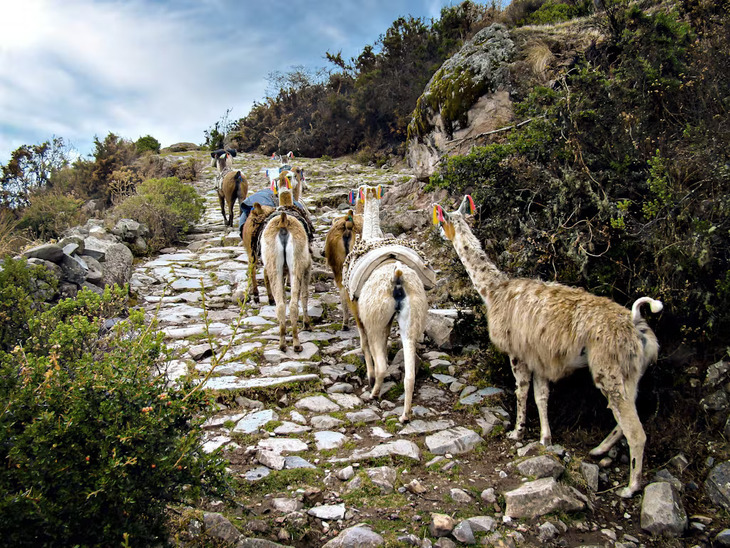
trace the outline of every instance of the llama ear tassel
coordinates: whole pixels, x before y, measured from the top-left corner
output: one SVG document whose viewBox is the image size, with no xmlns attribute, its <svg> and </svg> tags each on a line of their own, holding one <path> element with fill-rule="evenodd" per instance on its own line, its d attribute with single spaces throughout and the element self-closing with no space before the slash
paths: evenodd
<svg viewBox="0 0 730 548">
<path fill-rule="evenodd" d="M 470 214 L 473 215 L 475 214 L 476 210 L 475 204 L 474 201 L 470 195 L 466 195 L 467 199 L 468 198 Z"/>
<path fill-rule="evenodd" d="M 270 189 L 274 194 L 275 196 L 277 193 L 277 187 L 276 180 L 274 179 L 271 180 Z"/>
<path fill-rule="evenodd" d="M 461 215 L 465 215 L 469 214 L 473 215 L 475 211 L 475 206 L 473 200 L 470 195 L 465 195 L 459 208 L 458 211 Z"/>
<path fill-rule="evenodd" d="M 438 204 L 434 204 L 433 208 L 432 221 L 435 226 L 445 221 L 443 213 L 443 209 Z"/>
</svg>

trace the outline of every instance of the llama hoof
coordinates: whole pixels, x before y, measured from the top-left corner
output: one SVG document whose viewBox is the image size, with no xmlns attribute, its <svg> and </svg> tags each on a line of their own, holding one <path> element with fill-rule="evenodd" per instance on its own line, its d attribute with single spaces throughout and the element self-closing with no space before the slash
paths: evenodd
<svg viewBox="0 0 730 548">
<path fill-rule="evenodd" d="M 350 329 L 348 325 L 343 325 L 342 330 L 343 331 L 349 331 L 349 329 Z"/>
<path fill-rule="evenodd" d="M 272 306 L 275 306 L 276 304 L 275 300 L 271 297 L 269 297 L 268 300 L 268 304 Z"/>
<path fill-rule="evenodd" d="M 285 344 L 280 344 L 279 347 L 280 351 L 285 352 L 287 351 L 287 345 Z"/>
<path fill-rule="evenodd" d="M 590 457 L 591 456 L 602 456 L 605 452 L 601 450 L 600 451 L 600 447 L 597 447 L 593 449 L 589 452 Z"/>
<path fill-rule="evenodd" d="M 515 429 L 507 434 L 507 437 L 512 440 L 521 440 L 522 438 L 523 432 L 520 430 Z"/>
<path fill-rule="evenodd" d="M 632 498 L 636 491 L 629 488 L 629 487 L 625 487 L 623 488 L 618 490 L 617 493 L 618 496 L 625 499 L 629 499 Z"/>
<path fill-rule="evenodd" d="M 400 417 L 399 418 L 399 422 L 403 424 L 409 422 L 410 420 L 409 416 L 408 416 L 404 414 Z"/>
<path fill-rule="evenodd" d="M 361 399 L 364 401 L 370 401 L 372 398 L 370 392 L 366 391 L 361 395 Z"/>
<path fill-rule="evenodd" d="M 295 352 L 299 353 L 303 351 L 303 346 L 301 345 L 294 345 L 293 349 L 294 349 Z"/>
</svg>

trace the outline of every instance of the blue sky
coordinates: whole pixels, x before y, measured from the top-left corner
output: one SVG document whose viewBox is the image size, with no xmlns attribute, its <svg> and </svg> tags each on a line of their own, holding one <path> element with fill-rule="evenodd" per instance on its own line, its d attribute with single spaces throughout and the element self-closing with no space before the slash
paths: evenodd
<svg viewBox="0 0 730 548">
<path fill-rule="evenodd" d="M 203 132 L 231 108 L 231 120 L 245 116 L 254 102 L 265 98 L 269 74 L 303 66 L 312 70 L 326 66 L 324 53 L 341 51 L 345 60 L 357 55 L 366 44 L 374 44 L 396 18 L 407 15 L 426 19 L 438 18 L 442 7 L 457 5 L 459 0 L 289 0 L 0 0 L 0 163 L 6 163 L 12 150 L 23 144 L 37 144 L 55 136 L 62 137 L 84 156 L 91 152 L 94 135 L 103 138 L 109 131 L 133 140 L 150 133 L 166 146 L 178 141 L 203 142 Z"/>
</svg>

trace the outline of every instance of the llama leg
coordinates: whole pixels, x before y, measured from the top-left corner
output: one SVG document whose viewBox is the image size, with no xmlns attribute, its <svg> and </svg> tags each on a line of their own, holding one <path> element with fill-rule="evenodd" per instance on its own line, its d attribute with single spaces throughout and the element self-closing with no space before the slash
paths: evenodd
<svg viewBox="0 0 730 548">
<path fill-rule="evenodd" d="M 269 298 L 273 296 L 276 306 L 276 313 L 279 326 L 279 347 L 281 351 L 286 351 L 287 347 L 286 340 L 286 307 L 284 281 L 283 277 L 277 275 L 274 280 L 270 280 L 265 271 L 265 281 L 268 280 L 267 287 L 269 291 Z"/>
<path fill-rule="evenodd" d="M 343 319 L 342 326 L 342 330 L 345 331 L 349 330 L 349 319 L 350 313 L 349 306 L 347 302 L 347 289 L 341 285 L 340 287 L 340 291 L 341 307 Z"/>
<path fill-rule="evenodd" d="M 293 347 L 295 352 L 301 352 L 303 348 L 299 341 L 298 332 L 298 321 L 301 284 L 301 278 L 295 274 L 296 267 L 290 268 L 290 283 L 291 291 L 289 307 L 289 314 L 292 332 L 292 339 Z"/>
<path fill-rule="evenodd" d="M 359 320 L 356 317 L 360 338 L 361 350 L 362 350 L 366 364 L 367 377 L 369 388 L 373 386 L 375 381 L 373 367 L 373 359 L 370 352 L 368 335 L 366 330 Z"/>
<path fill-rule="evenodd" d="M 218 196 L 222 214 L 224 219 L 224 223 L 227 227 L 228 221 L 226 217 L 225 204 L 225 198 L 223 194 L 222 194 L 220 190 L 218 190 Z"/>
<path fill-rule="evenodd" d="M 371 398 L 379 398 L 381 390 L 387 369 L 388 364 L 387 355 L 387 342 L 388 331 L 378 332 L 376 337 L 371 337 L 369 341 L 372 354 L 375 379 L 375 383 L 372 387 Z"/>
<path fill-rule="evenodd" d="M 226 221 L 226 226 L 232 227 L 233 223 L 233 212 L 235 204 L 235 196 L 232 196 L 230 201 L 228 205 L 229 205 L 228 209 L 229 217 L 227 223 Z M 225 216 L 224 214 L 224 218 L 225 220 Z"/>
<path fill-rule="evenodd" d="M 598 446 L 591 450 L 589 454 L 592 456 L 598 456 L 602 455 L 606 453 L 620 440 L 623 435 L 623 431 L 618 424 L 611 432 Z"/>
<path fill-rule="evenodd" d="M 404 355 L 404 396 L 405 396 L 403 413 L 399 419 L 401 423 L 409 421 L 412 407 L 412 403 L 415 381 L 416 359 L 415 344 L 415 340 L 410 333 L 406 336 L 402 336 L 402 343 Z"/>
<path fill-rule="evenodd" d="M 540 420 L 541 434 L 541 445 L 546 446 L 551 445 L 551 433 L 548 418 L 549 381 L 545 378 L 537 374 L 533 374 L 533 388 L 534 396 L 537 407 Z"/>
<path fill-rule="evenodd" d="M 264 273 L 264 283 L 267 293 L 268 301 L 269 305 L 275 305 L 277 301 L 274 296 L 274 291 L 272 291 L 272 285 L 270 280 L 265 270 Z M 282 287 L 282 292 L 284 291 L 283 287 L 284 281 L 282 277 L 281 281 Z M 261 300 L 259 297 L 259 303 Z"/>
<path fill-rule="evenodd" d="M 642 425 L 638 416 L 633 398 L 627 399 L 618 395 L 617 401 L 610 406 L 614 412 L 615 417 L 620 428 L 624 431 L 630 450 L 630 477 L 628 487 L 619 490 L 617 494 L 621 497 L 626 498 L 632 497 L 635 493 L 641 489 L 641 478 L 643 463 L 643 454 L 646 440 L 646 436 Z"/>
<path fill-rule="evenodd" d="M 300 299 L 302 306 L 304 328 L 307 330 L 311 329 L 312 325 L 311 319 L 308 314 L 308 292 L 310 280 L 310 269 L 306 268 L 302 274 L 302 278 L 300 288 Z"/>
<path fill-rule="evenodd" d="M 511 365 L 516 384 L 516 397 L 517 403 L 515 421 L 515 429 L 508 434 L 509 439 L 518 440 L 523 436 L 526 423 L 526 414 L 527 398 L 530 384 L 531 374 L 526 364 L 516 358 L 511 358 Z"/>
</svg>

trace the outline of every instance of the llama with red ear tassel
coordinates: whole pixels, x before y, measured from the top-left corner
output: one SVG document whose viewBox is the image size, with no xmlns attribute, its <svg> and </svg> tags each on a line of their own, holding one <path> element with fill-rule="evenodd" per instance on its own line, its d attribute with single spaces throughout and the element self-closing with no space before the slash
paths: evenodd
<svg viewBox="0 0 730 548">
<path fill-rule="evenodd" d="M 525 429 L 527 396 L 531 380 L 540 420 L 542 445 L 551 445 L 551 435 L 547 411 L 549 384 L 569 375 L 578 368 L 588 367 L 596 385 L 605 395 L 618 424 L 600 445 L 591 451 L 591 455 L 603 455 L 625 434 L 630 449 L 630 475 L 628 487 L 618 492 L 621 497 L 630 497 L 640 490 L 644 448 L 646 437 L 635 406 L 639 380 L 649 365 L 657 360 L 659 346 L 655 335 L 641 315 L 639 309 L 642 304 L 648 303 L 653 313 L 662 311 L 662 302 L 644 296 L 635 302 L 631 311 L 607 298 L 596 296 L 581 289 L 535 279 L 512 278 L 500 271 L 487 256 L 467 223 L 467 215 L 474 215 L 475 207 L 472 198 L 466 195 L 457 211 L 448 214 L 439 204 L 433 207 L 433 222 L 440 227 L 445 238 L 450 240 L 486 306 L 490 338 L 494 345 L 509 356 L 516 383 L 517 409 L 514 430 L 508 434 L 511 439 L 521 439 Z"/>
</svg>

